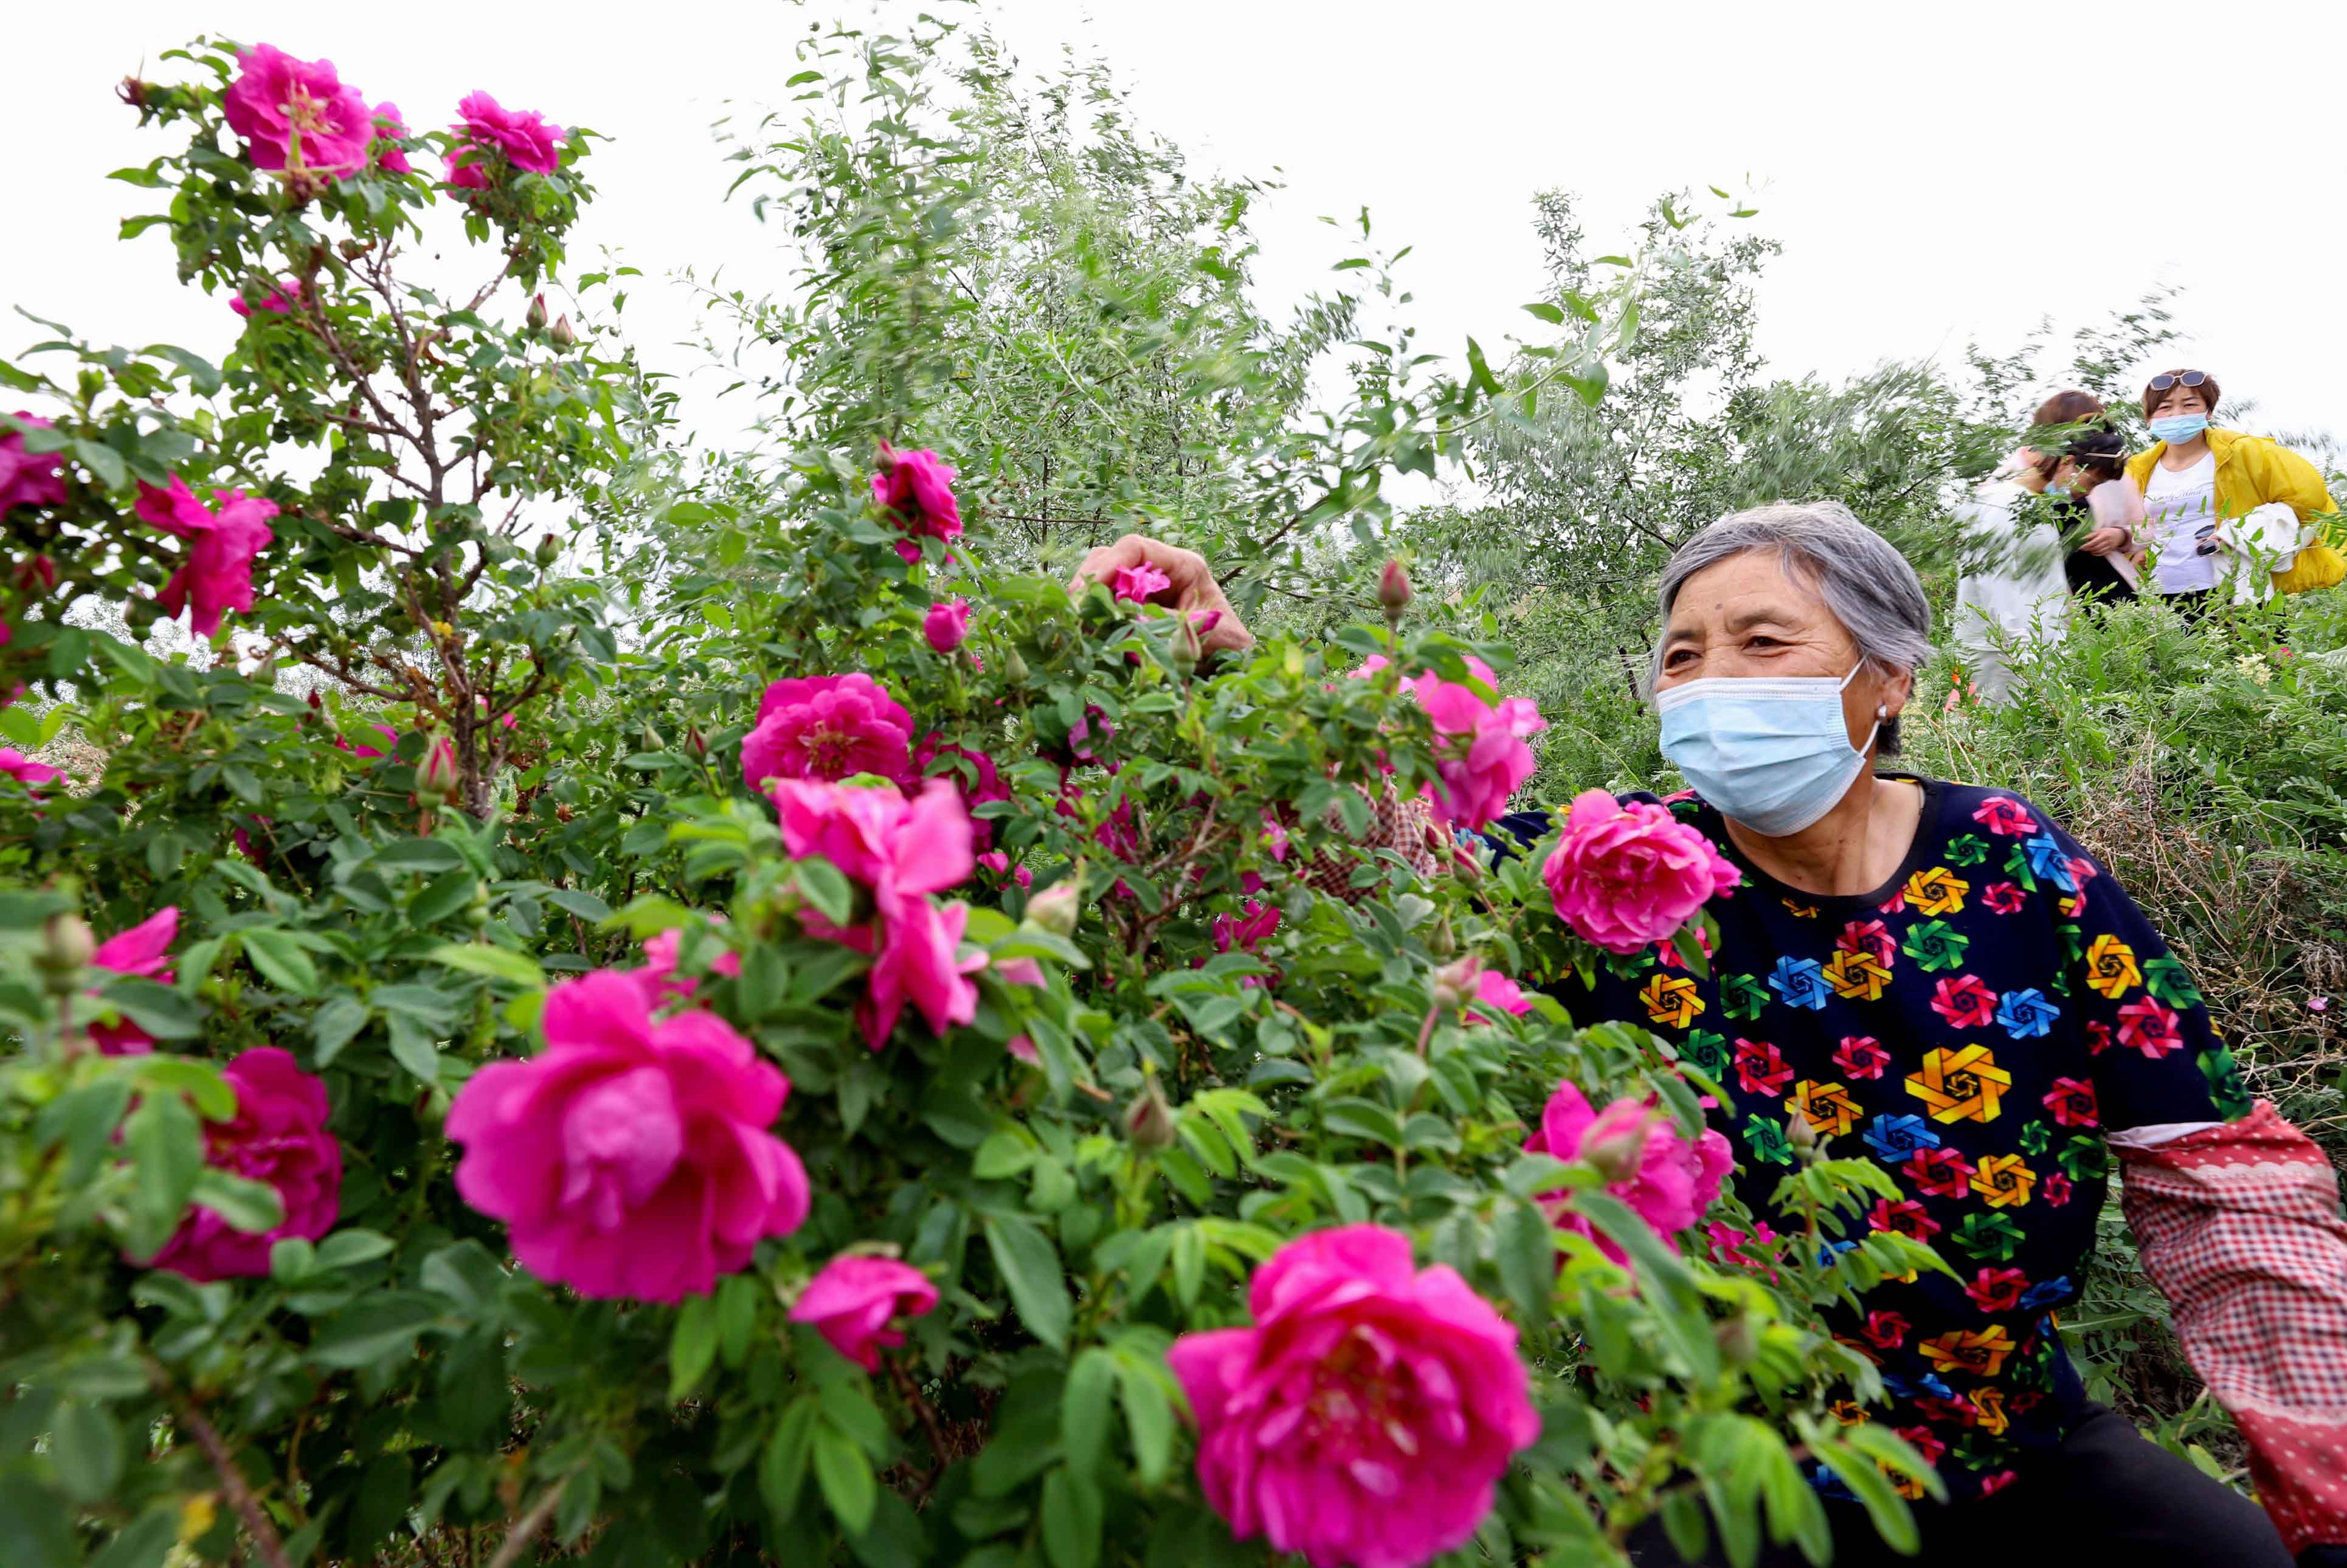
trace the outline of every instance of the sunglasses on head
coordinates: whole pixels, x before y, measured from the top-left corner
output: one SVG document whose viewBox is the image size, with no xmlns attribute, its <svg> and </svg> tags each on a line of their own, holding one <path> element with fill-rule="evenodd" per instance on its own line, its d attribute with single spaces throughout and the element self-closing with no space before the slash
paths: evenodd
<svg viewBox="0 0 2347 1568">
<path fill-rule="evenodd" d="M 2198 388 L 2203 385 L 2209 378 L 2206 373 L 2197 370 L 2186 370 L 2178 373 L 2162 374 L 2152 378 L 2147 388 L 2154 393 L 2165 392 L 2180 384 L 2187 388 Z"/>
</svg>

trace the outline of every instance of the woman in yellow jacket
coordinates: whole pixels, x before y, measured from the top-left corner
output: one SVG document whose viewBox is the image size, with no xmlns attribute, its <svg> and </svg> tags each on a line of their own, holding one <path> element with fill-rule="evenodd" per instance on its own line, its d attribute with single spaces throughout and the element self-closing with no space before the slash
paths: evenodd
<svg viewBox="0 0 2347 1568">
<path fill-rule="evenodd" d="M 2209 425 L 2221 395 L 2216 380 L 2200 370 L 2178 369 L 2152 377 L 2142 397 L 2145 414 L 2157 443 L 2127 463 L 2127 476 L 2144 502 L 2143 529 L 2123 546 L 2133 558 L 2150 557 L 2144 586 L 2197 617 L 2219 588 L 2229 588 L 2235 602 L 2256 602 L 2272 592 L 2336 585 L 2342 564 L 2312 521 L 2337 509 L 2318 470 L 2308 460 L 2269 439 Z"/>
</svg>

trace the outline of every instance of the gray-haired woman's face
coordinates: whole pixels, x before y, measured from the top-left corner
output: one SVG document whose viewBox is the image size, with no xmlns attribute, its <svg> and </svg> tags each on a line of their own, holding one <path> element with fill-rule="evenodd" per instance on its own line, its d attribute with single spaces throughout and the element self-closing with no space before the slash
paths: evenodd
<svg viewBox="0 0 2347 1568">
<path fill-rule="evenodd" d="M 1853 637 L 1816 591 L 1787 572 L 1776 550 L 1749 550 L 1720 561 L 1691 576 L 1681 587 L 1666 626 L 1656 692 L 1701 679 L 1821 677 L 1840 681 L 1861 661 Z M 1912 674 L 1884 675 L 1869 666 L 1840 692 L 1852 748 L 1863 747 L 1877 723 L 1878 709 L 1896 717 L 1911 693 Z"/>
</svg>

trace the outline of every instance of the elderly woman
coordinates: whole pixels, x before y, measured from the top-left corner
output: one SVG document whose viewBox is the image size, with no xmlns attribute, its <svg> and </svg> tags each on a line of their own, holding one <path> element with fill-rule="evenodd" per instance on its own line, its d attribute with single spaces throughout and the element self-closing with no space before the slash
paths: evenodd
<svg viewBox="0 0 2347 1568">
<path fill-rule="evenodd" d="M 1796 1157 L 1787 1123 L 1800 1115 L 1834 1154 L 1875 1160 L 1898 1190 L 1873 1208 L 1870 1224 L 1930 1241 L 1954 1271 L 1870 1291 L 1837 1326 L 1840 1338 L 1880 1365 L 1893 1402 L 1870 1411 L 1934 1460 L 1952 1501 L 1924 1510 L 1922 1559 L 1890 1559 L 1840 1480 L 1820 1469 L 1841 1564 L 1899 1561 L 2008 1568 L 2121 1556 L 2132 1565 L 2345 1563 L 2347 1473 L 2347 1238 L 2328 1161 L 2265 1102 L 2250 1105 L 2188 976 L 2116 882 L 2046 814 L 2012 792 L 1879 771 L 1931 643 L 1927 599 L 1905 559 L 1840 505 L 1772 506 L 1723 518 L 1686 543 L 1665 569 L 1653 682 L 1665 753 L 1694 788 L 1667 799 L 1741 870 L 1741 884 L 1709 904 L 1718 939 L 1705 977 L 1656 952 L 1614 961 L 1564 998 L 1579 1017 L 1649 1028 L 1724 1087 L 1712 1116 L 1737 1150 L 1737 1194 L 1764 1219 Z M 2087 1400 L 2053 1319 L 2079 1293 L 2115 1159 L 2145 1269 L 2174 1303 L 2174 1327 L 2194 1365 L 2242 1426 L 2266 1513 Z M 1179 551 L 1171 603 L 1222 607 L 1204 561 Z M 1093 578 L 1166 548 L 1130 538 L 1084 563 Z M 1636 1542 L 1640 1563 L 1680 1562 L 1658 1530 Z M 1551 830 L 1537 812 L 1501 820 L 1526 845 Z"/>
<path fill-rule="evenodd" d="M 1880 1365 L 1894 1403 L 1872 1412 L 1935 1461 L 1952 1501 L 1923 1515 L 1925 1563 L 2076 1563 L 2090 1547 L 2140 1563 L 2280 1565 L 2347 1537 L 2347 1239 L 2328 1162 L 2265 1102 L 2251 1106 L 2188 977 L 2116 881 L 2045 812 L 2012 792 L 1879 770 L 1930 646 L 1930 610 L 1915 573 L 1894 548 L 1837 504 L 1770 506 L 1723 518 L 1686 542 L 1665 569 L 1653 683 L 1665 753 L 1693 788 L 1666 800 L 1742 871 L 1742 884 L 1709 905 L 1718 933 L 1707 979 L 1654 953 L 1618 962 L 1565 997 L 1577 1014 L 1650 1028 L 1725 1087 L 1714 1118 L 1738 1147 L 1738 1195 L 1761 1217 L 1795 1158 L 1786 1122 L 1799 1114 L 1835 1154 L 1876 1160 L 1899 1190 L 1874 1206 L 1870 1224 L 1929 1241 L 1955 1271 L 1871 1291 L 1837 1335 Z M 2083 1282 L 2115 1156 L 2146 1270 L 2174 1302 L 2174 1326 L 2196 1368 L 2241 1422 L 2268 1515 L 2087 1399 L 2054 1324 Z M 1881 1551 L 1859 1509 L 1835 1509 L 1839 1564 Z M 1503 821 L 1528 843 L 1549 829 L 1537 814 Z M 1639 1561 L 1679 1562 L 1657 1533 Z M 1837 1477 L 1814 1477 L 1829 1496 L 1849 1496 Z"/>
</svg>

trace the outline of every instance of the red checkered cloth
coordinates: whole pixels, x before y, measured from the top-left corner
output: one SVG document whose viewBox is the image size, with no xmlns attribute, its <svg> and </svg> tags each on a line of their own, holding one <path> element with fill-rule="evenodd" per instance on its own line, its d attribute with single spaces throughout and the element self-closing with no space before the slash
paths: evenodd
<svg viewBox="0 0 2347 1568">
<path fill-rule="evenodd" d="M 2186 1354 L 2214 1396 L 2229 1410 L 2250 1445 L 2250 1471 L 2263 1503 L 2293 1554 L 2311 1545 L 2347 1542 L 2347 1225 L 2340 1218 L 2337 1174 L 2315 1143 L 2260 1100 L 2250 1116 L 2145 1150 L 2115 1145 L 2123 1163 L 2123 1209 L 2138 1240 L 2142 1266 L 2173 1305 L 2173 1325 Z"/>
<path fill-rule="evenodd" d="M 1430 807 L 1419 795 L 1405 796 L 1389 784 L 1372 803 L 1373 817 L 1368 829 L 1356 843 L 1368 853 L 1389 848 L 1401 856 L 1420 876 L 1430 876 L 1443 863 L 1449 835 L 1435 819 Z M 1362 861 L 1332 845 L 1323 849 L 1297 870 L 1298 878 L 1322 894 L 1354 905 L 1378 884 L 1357 888 L 1350 878 Z M 1338 833 L 1344 832 L 1342 814 L 1333 805 L 1326 813 L 1327 825 Z"/>
</svg>

